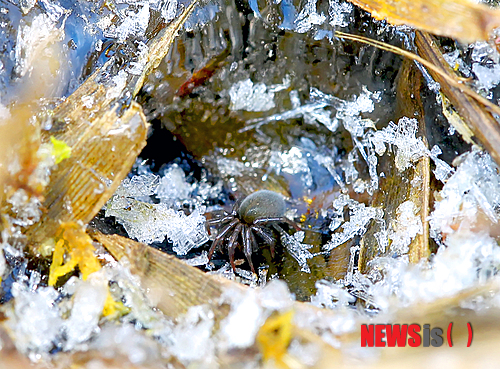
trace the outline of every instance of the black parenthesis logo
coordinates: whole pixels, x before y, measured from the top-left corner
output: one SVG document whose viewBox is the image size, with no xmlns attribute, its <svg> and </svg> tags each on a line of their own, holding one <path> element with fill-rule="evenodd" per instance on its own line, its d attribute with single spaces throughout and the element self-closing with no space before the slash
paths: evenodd
<svg viewBox="0 0 500 369">
<path fill-rule="evenodd" d="M 447 334 L 447 338 L 449 346 L 450 347 L 452 347 L 453 346 L 451 332 L 452 334 L 452 326 L 453 324 L 454 323 L 450 322 L 448 327 Z"/>
<path fill-rule="evenodd" d="M 471 347 L 470 346 L 472 342 L 473 337 L 473 333 L 472 326 L 470 322 L 467 323 L 468 331 L 468 338 L 467 347 Z"/>
</svg>

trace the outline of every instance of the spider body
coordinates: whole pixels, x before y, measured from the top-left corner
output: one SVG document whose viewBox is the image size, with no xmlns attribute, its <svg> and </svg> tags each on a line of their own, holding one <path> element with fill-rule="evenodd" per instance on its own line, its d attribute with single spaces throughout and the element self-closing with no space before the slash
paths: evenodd
<svg viewBox="0 0 500 369">
<path fill-rule="evenodd" d="M 235 270 L 234 255 L 237 245 L 242 246 L 246 258 L 253 272 L 255 271 L 251 258 L 252 252 L 258 248 L 255 233 L 269 245 L 273 258 L 274 254 L 276 241 L 273 237 L 271 227 L 279 231 L 283 231 L 278 223 L 288 223 L 296 229 L 301 230 L 296 224 L 284 216 L 286 209 L 286 205 L 282 196 L 275 192 L 267 190 L 260 190 L 248 196 L 242 201 L 236 204 L 231 213 L 225 213 L 223 217 L 207 222 L 211 225 L 219 224 L 221 228 L 209 251 L 208 258 L 211 259 L 216 248 L 226 240 L 227 244 L 229 259 L 234 272 Z"/>
</svg>

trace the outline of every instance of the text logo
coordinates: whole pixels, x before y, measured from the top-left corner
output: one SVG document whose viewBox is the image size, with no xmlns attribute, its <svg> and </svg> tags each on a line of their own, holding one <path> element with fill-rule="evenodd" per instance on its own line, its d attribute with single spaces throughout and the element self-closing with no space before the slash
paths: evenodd
<svg viewBox="0 0 500 369">
<path fill-rule="evenodd" d="M 361 347 L 406 347 L 407 345 L 411 347 L 441 347 L 444 342 L 444 330 L 439 327 L 431 327 L 430 324 L 424 324 L 422 328 L 419 324 L 373 324 L 367 325 L 365 324 L 361 326 Z M 449 323 L 446 333 L 446 339 L 449 347 L 453 347 L 452 338 L 452 331 L 453 323 Z M 467 323 L 468 333 L 468 337 L 467 348 L 471 345 L 473 336 L 471 323 Z"/>
</svg>

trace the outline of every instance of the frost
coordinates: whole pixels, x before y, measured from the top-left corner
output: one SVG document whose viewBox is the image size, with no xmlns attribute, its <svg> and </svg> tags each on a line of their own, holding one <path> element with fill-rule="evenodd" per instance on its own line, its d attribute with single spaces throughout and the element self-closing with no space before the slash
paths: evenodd
<svg viewBox="0 0 500 369">
<path fill-rule="evenodd" d="M 56 28 L 56 24 L 45 14 L 40 14 L 33 18 L 31 25 L 20 25 L 18 32 L 15 50 L 15 56 L 16 64 L 15 69 L 17 76 L 22 77 L 26 75 L 31 69 L 37 58 L 46 51 L 47 46 L 57 41 L 62 40 L 64 33 L 62 30 Z"/>
<path fill-rule="evenodd" d="M 78 280 L 78 284 L 77 289 L 73 297 L 73 305 L 70 317 L 64 321 L 64 330 L 66 337 L 65 350 L 71 350 L 77 345 L 88 340 L 92 334 L 98 332 L 98 324 L 108 293 L 108 281 L 104 278 L 102 273 L 94 273 L 85 281 Z"/>
<path fill-rule="evenodd" d="M 189 216 L 185 216 L 183 212 L 178 212 L 175 221 L 168 222 L 167 226 L 167 237 L 174 245 L 173 250 L 179 255 L 185 255 L 194 247 L 198 247 L 207 242 L 209 238 L 205 226 L 206 219 L 201 213 L 199 209 L 195 209 Z"/>
<path fill-rule="evenodd" d="M 274 98 L 274 93 L 287 88 L 290 84 L 290 80 L 288 78 L 283 80 L 283 85 L 275 85 L 267 86 L 263 83 L 258 83 L 254 84 L 250 79 L 240 81 L 232 85 L 229 92 L 231 102 L 230 109 L 233 110 L 260 111 L 266 111 L 275 107 Z"/>
<path fill-rule="evenodd" d="M 326 17 L 323 13 L 319 15 L 316 11 L 316 6 L 317 0 L 307 0 L 307 2 L 303 9 L 300 12 L 294 22 L 296 26 L 295 31 L 299 33 L 303 33 L 307 32 L 315 26 L 323 24 L 326 20 Z"/>
<path fill-rule="evenodd" d="M 40 199 L 35 196 L 31 196 L 23 189 L 17 189 L 7 201 L 11 206 L 11 210 L 15 213 L 15 217 L 10 218 L 12 223 L 22 227 L 26 227 L 33 224 L 39 220 L 42 213 L 40 209 L 41 204 Z"/>
<path fill-rule="evenodd" d="M 295 146 L 290 149 L 285 151 L 272 151 L 268 163 L 269 170 L 268 168 L 267 175 L 263 178 L 265 179 L 270 172 L 274 171 L 278 176 L 283 172 L 292 175 L 300 175 L 301 182 L 307 187 L 311 187 L 313 183 L 312 173 L 308 163 L 306 155 L 302 149 L 296 146 Z"/>
<path fill-rule="evenodd" d="M 453 170 L 447 163 L 437 157 L 441 152 L 438 146 L 434 146 L 430 152 L 421 138 L 416 136 L 418 129 L 418 121 L 407 117 L 403 117 L 399 120 L 397 125 L 390 121 L 388 126 L 381 130 L 373 132 L 369 137 L 369 141 L 373 144 L 378 155 L 383 155 L 386 150 L 385 144 L 387 144 L 395 149 L 395 165 L 399 171 L 403 171 L 409 167 L 413 163 L 426 156 L 431 158 L 434 162 L 436 166 L 434 173 L 437 179 L 444 182 L 452 172 Z"/>
<path fill-rule="evenodd" d="M 105 216 L 114 216 L 125 228 L 129 236 L 145 243 L 161 242 L 167 237 L 170 242 L 174 245 L 173 250 L 180 255 L 184 255 L 193 248 L 200 246 L 208 241 L 208 235 L 205 228 L 205 218 L 201 213 L 199 209 L 195 209 L 191 214 L 187 216 L 181 211 L 176 211 L 164 204 L 152 204 L 146 203 L 129 198 L 119 197 L 114 196 L 107 204 Z"/>
<path fill-rule="evenodd" d="M 397 125 L 392 122 L 390 122 L 388 126 L 381 130 L 374 132 L 372 138 L 378 154 L 383 154 L 386 150 L 381 148 L 384 142 L 395 147 L 395 164 L 399 171 L 403 171 L 408 168 L 410 164 L 418 160 L 426 155 L 428 150 L 421 138 L 417 138 L 416 135 L 418 128 L 418 120 L 404 117 L 399 120 Z"/>
<path fill-rule="evenodd" d="M 470 227 L 481 211 L 494 223 L 498 223 L 498 215 L 496 210 L 500 205 L 500 177 L 498 173 L 498 168 L 489 155 L 478 150 L 474 150 L 459 157 L 459 163 L 455 173 L 448 180 L 439 194 L 440 201 L 436 202 L 435 209 L 430 216 L 429 224 L 431 229 L 431 235 L 436 238 L 441 233 L 452 233 L 461 222 Z"/>
<path fill-rule="evenodd" d="M 254 343 L 257 332 L 260 327 L 264 322 L 266 317 L 258 301 L 257 292 L 251 289 L 244 292 L 232 290 L 225 291 L 222 297 L 225 301 L 231 301 L 231 310 L 227 317 L 222 321 L 220 331 L 223 336 L 227 341 L 228 348 L 245 348 L 250 346 Z"/>
<path fill-rule="evenodd" d="M 148 174 L 140 175 L 129 178 L 124 179 L 120 185 L 117 189 L 115 193 L 116 196 L 129 197 L 146 197 L 155 194 L 157 190 L 159 183 L 159 177 L 151 173 L 150 173 Z"/>
<path fill-rule="evenodd" d="M 307 124 L 311 124 L 318 122 L 324 125 L 333 132 L 337 129 L 338 123 L 330 118 L 331 112 L 323 109 L 331 104 L 318 98 L 318 97 L 326 95 L 314 88 L 310 89 L 311 101 L 300 106 L 300 102 L 297 91 L 294 90 L 290 92 L 290 98 L 293 105 L 293 109 L 277 114 L 260 119 L 250 120 L 245 128 L 240 131 L 245 131 L 259 127 L 267 123 L 303 117 Z M 315 101 L 316 98 L 320 101 Z"/>
<path fill-rule="evenodd" d="M 444 59 L 445 59 L 452 69 L 460 71 L 465 77 L 470 77 L 470 70 L 462 58 L 460 58 L 460 53 L 458 49 L 457 49 L 452 52 L 443 55 Z"/>
<path fill-rule="evenodd" d="M 173 344 L 169 349 L 183 364 L 187 365 L 192 361 L 207 361 L 211 360 L 214 354 L 214 342 L 211 338 L 214 322 L 214 315 L 212 311 L 203 306 L 196 306 L 189 308 L 187 313 L 183 316 L 173 330 Z"/>
<path fill-rule="evenodd" d="M 104 358 L 115 359 L 120 356 L 125 357 L 133 364 L 138 365 L 148 364 L 152 365 L 156 364 L 160 358 L 158 343 L 151 337 L 145 335 L 138 331 L 131 325 L 119 325 L 113 324 L 111 325 L 105 325 L 102 329 L 100 333 L 91 344 L 91 348 L 99 351 Z"/>
<path fill-rule="evenodd" d="M 285 281 L 274 279 L 269 282 L 266 287 L 261 290 L 259 295 L 260 299 L 261 306 L 267 309 L 279 311 L 283 312 L 289 309 L 293 306 L 294 300 L 293 294 L 292 296 Z"/>
<path fill-rule="evenodd" d="M 166 23 L 174 19 L 176 15 L 177 10 L 178 2 L 177 0 L 151 0 L 153 1 L 150 1 L 151 8 L 160 11 L 162 17 L 165 23 Z"/>
<path fill-rule="evenodd" d="M 262 289 L 248 289 L 244 290 L 235 288 L 226 289 L 221 298 L 221 303 L 230 303 L 231 309 L 226 318 L 222 320 L 220 332 L 220 347 L 224 349 L 241 348 L 245 348 L 251 346 L 255 341 L 255 337 L 259 329 L 273 311 L 286 311 L 292 306 L 294 299 L 290 293 L 285 282 L 277 280 L 273 280 L 267 286 Z"/>
<path fill-rule="evenodd" d="M 194 266 L 199 266 L 208 264 L 209 260 L 208 257 L 208 253 L 205 251 L 203 251 L 200 255 L 189 259 L 183 259 L 184 262 L 189 265 Z"/>
<path fill-rule="evenodd" d="M 476 84 L 479 89 L 489 90 L 497 85 L 500 81 L 500 63 L 499 65 L 500 55 L 497 50 L 486 42 L 477 42 L 473 45 L 472 54 L 472 70 L 477 78 Z"/>
<path fill-rule="evenodd" d="M 300 267 L 302 272 L 309 273 L 311 272 L 309 267 L 307 263 L 307 260 L 315 256 L 308 250 L 313 246 L 301 242 L 304 240 L 305 234 L 303 231 L 298 231 L 291 236 L 284 232 L 280 232 L 281 236 L 281 241 L 287 250 L 298 263 Z"/>
<path fill-rule="evenodd" d="M 180 255 L 184 255 L 194 247 L 198 247 L 208 241 L 208 236 L 205 226 L 206 219 L 203 215 L 205 207 L 199 202 L 219 194 L 221 187 L 220 183 L 214 186 L 202 181 L 194 184 L 188 183 L 184 172 L 177 164 L 170 164 L 160 176 L 149 172 L 140 165 L 137 170 L 141 174 L 125 179 L 105 206 L 105 216 L 114 216 L 124 227 L 130 237 L 144 243 L 163 242 L 166 236 L 173 245 L 173 250 Z M 194 208 L 188 216 L 180 209 L 185 200 Z M 191 197 L 196 189 L 197 198 Z"/>
<path fill-rule="evenodd" d="M 107 91 L 106 94 L 106 98 L 109 99 L 115 99 L 119 97 L 124 89 L 125 89 L 127 83 L 128 73 L 122 70 L 118 72 L 118 73 L 110 82 L 111 86 L 109 86 Z"/>
<path fill-rule="evenodd" d="M 329 0 L 329 5 L 330 25 L 334 27 L 346 27 L 349 25 L 350 19 L 348 19 L 349 15 L 353 12 L 353 5 L 346 2 L 342 2 L 338 0 Z"/>
<path fill-rule="evenodd" d="M 218 157 L 216 161 L 218 170 L 222 175 L 231 176 L 241 176 L 247 169 L 244 164 L 239 161 L 222 157 Z"/>
<path fill-rule="evenodd" d="M 334 212 L 333 219 L 330 225 L 330 229 L 334 231 L 342 224 L 342 232 L 332 233 L 332 239 L 322 247 L 324 251 L 329 251 L 341 245 L 356 236 L 361 236 L 366 232 L 369 222 L 374 219 L 382 222 L 383 210 L 381 209 L 367 206 L 354 200 L 349 198 L 347 195 L 341 194 L 333 203 L 333 208 Z M 349 209 L 349 221 L 342 223 L 344 208 L 346 205 Z"/>
<path fill-rule="evenodd" d="M 168 203 L 174 200 L 185 199 L 189 198 L 189 196 L 194 187 L 187 183 L 185 173 L 178 165 L 174 164 L 169 167 L 161 178 L 160 183 L 158 187 L 156 192 L 159 199 L 164 203 Z"/>
<path fill-rule="evenodd" d="M 9 318 L 9 323 L 16 337 L 15 343 L 18 350 L 25 354 L 33 353 L 35 355 L 49 352 L 53 348 L 60 335 L 60 330 L 63 321 L 60 315 L 56 303 L 59 294 L 51 287 L 38 288 L 36 291 L 32 291 L 22 284 L 15 282 L 12 288 L 12 292 L 15 298 L 14 303 L 14 312 L 8 312 Z"/>
<path fill-rule="evenodd" d="M 139 42 L 137 49 L 138 50 L 137 57 L 136 59 L 130 62 L 130 66 L 127 68 L 127 72 L 134 75 L 141 75 L 148 61 L 149 49 L 147 45 L 143 42 Z"/>
<path fill-rule="evenodd" d="M 436 167 L 433 171 L 434 175 L 435 175 L 436 179 L 444 183 L 453 172 L 453 168 L 445 162 L 437 157 L 439 155 L 443 152 L 441 150 L 436 144 L 427 155 L 433 160 Z"/>
<path fill-rule="evenodd" d="M 316 306 L 322 308 L 326 308 L 333 309 L 337 307 L 343 306 L 347 306 L 351 303 L 355 303 L 355 297 L 350 294 L 342 287 L 330 282 L 323 280 L 319 280 L 315 285 L 317 291 L 315 295 L 311 297 L 311 303 Z"/>
<path fill-rule="evenodd" d="M 146 3 L 136 12 L 131 9 L 126 9 L 121 21 L 118 25 L 112 24 L 100 24 L 104 34 L 106 37 L 117 38 L 119 42 L 123 43 L 126 40 L 132 35 L 136 38 L 140 38 L 144 37 L 148 24 L 149 24 L 150 8 L 148 3 Z"/>
<path fill-rule="evenodd" d="M 399 205 L 396 211 L 396 219 L 391 223 L 392 231 L 389 235 L 389 238 L 393 241 L 390 249 L 398 255 L 402 255 L 408 253 L 408 247 L 417 234 L 422 234 L 423 230 L 422 222 L 420 217 L 418 214 L 418 209 L 414 203 L 410 200 L 409 200 Z"/>
</svg>

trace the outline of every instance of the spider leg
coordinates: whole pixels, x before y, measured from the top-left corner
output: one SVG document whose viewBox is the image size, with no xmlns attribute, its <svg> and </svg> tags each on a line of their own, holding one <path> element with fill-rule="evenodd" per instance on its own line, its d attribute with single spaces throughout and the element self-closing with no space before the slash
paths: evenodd
<svg viewBox="0 0 500 369">
<path fill-rule="evenodd" d="M 270 223 L 277 223 L 281 222 L 282 223 L 286 223 L 293 227 L 295 230 L 300 231 L 302 230 L 296 223 L 286 217 L 282 216 L 284 217 L 275 217 L 261 218 L 254 221 L 255 226 L 256 225 L 262 225 Z"/>
<path fill-rule="evenodd" d="M 239 219 L 234 219 L 231 223 L 224 227 L 220 233 L 218 234 L 211 247 L 208 254 L 208 260 L 210 260 L 216 248 L 219 244 L 222 241 L 232 228 L 233 228 L 239 223 Z"/>
<path fill-rule="evenodd" d="M 229 215 L 226 213 L 224 217 L 222 217 L 215 219 L 211 219 L 206 222 L 208 225 L 212 225 L 221 224 L 229 222 L 233 219 L 234 219 L 234 216 L 230 215 Z"/>
<path fill-rule="evenodd" d="M 230 238 L 228 246 L 228 251 L 229 259 L 233 270 L 236 274 L 236 269 L 234 259 L 234 255 L 237 244 L 237 239 L 240 233 L 243 226 L 241 223 L 236 226 L 236 228 Z"/>
<path fill-rule="evenodd" d="M 252 226 L 251 229 L 252 230 L 259 234 L 265 242 L 269 245 L 272 257 L 274 258 L 275 250 L 275 240 L 266 232 L 259 226 Z"/>
<path fill-rule="evenodd" d="M 244 253 L 250 266 L 253 273 L 256 274 L 251 258 L 252 252 L 252 241 L 251 237 L 252 235 L 252 229 L 249 227 L 245 225 L 243 229 L 243 234 Z"/>
</svg>

